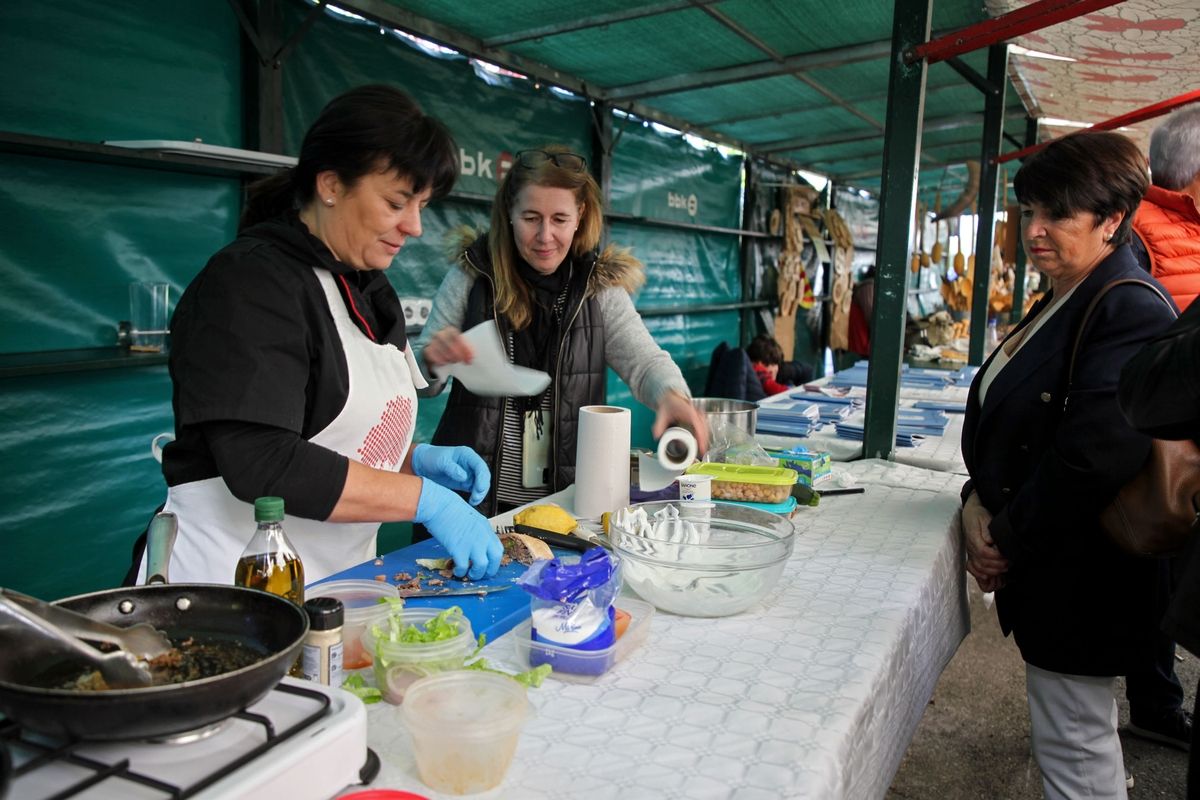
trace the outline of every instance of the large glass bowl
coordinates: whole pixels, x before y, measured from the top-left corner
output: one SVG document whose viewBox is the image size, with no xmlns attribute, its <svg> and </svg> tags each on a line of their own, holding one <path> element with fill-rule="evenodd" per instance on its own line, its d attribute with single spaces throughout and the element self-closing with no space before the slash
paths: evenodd
<svg viewBox="0 0 1200 800">
<path fill-rule="evenodd" d="M 670 526 L 644 536 L 610 525 L 609 537 L 622 560 L 624 583 L 661 611 L 695 617 L 718 617 L 736 614 L 756 604 L 776 584 L 793 549 L 796 532 L 793 523 L 783 516 L 735 504 L 672 501 L 635 504 L 627 510 L 644 509 L 653 524 L 655 513 L 670 505 L 678 509 L 680 518 L 693 524 L 690 541 L 683 541 Z"/>
</svg>

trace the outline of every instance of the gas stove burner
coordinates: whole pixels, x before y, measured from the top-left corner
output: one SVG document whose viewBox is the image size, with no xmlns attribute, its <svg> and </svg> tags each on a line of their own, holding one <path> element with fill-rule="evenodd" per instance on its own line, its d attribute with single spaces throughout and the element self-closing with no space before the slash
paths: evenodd
<svg viewBox="0 0 1200 800">
<path fill-rule="evenodd" d="M 202 727 L 160 737 L 153 737 L 141 740 L 151 744 L 183 745 L 201 741 L 217 734 L 224 729 L 230 720 L 226 718 Z"/>
<path fill-rule="evenodd" d="M 261 700 L 220 723 L 155 741 L 60 741 L 26 730 L 10 720 L 0 720 L 0 763 L 5 754 L 12 756 L 12 773 L 8 797 L 35 800 L 82 796 L 88 799 L 161 800 L 172 797 L 194 800 L 228 800 L 247 797 L 286 797 L 290 800 L 325 800 L 352 786 L 373 779 L 380 766 L 366 745 L 366 712 L 361 702 L 347 693 L 325 686 L 286 678 Z M 5 783 L 0 773 L 0 797 L 4 797 Z"/>
</svg>

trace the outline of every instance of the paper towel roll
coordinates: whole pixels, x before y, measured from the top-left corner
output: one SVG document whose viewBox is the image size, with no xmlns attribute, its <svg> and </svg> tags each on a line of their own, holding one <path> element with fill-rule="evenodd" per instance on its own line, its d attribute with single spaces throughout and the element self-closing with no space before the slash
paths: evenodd
<svg viewBox="0 0 1200 800">
<path fill-rule="evenodd" d="M 660 438 L 655 456 L 639 455 L 639 488 L 644 491 L 652 492 L 665 488 L 678 478 L 691 463 L 695 460 L 698 448 L 694 435 L 685 428 L 671 427 Z"/>
<path fill-rule="evenodd" d="M 598 518 L 602 513 L 614 511 L 628 505 L 630 484 L 629 455 L 631 432 L 631 415 L 628 409 L 610 406 L 585 406 L 580 409 L 578 420 L 574 510 L 577 516 L 585 518 Z"/>
<path fill-rule="evenodd" d="M 681 471 L 687 468 L 696 458 L 698 447 L 695 437 L 689 430 L 679 427 L 672 427 L 667 429 L 659 441 L 657 451 L 657 460 L 664 469 Z"/>
</svg>

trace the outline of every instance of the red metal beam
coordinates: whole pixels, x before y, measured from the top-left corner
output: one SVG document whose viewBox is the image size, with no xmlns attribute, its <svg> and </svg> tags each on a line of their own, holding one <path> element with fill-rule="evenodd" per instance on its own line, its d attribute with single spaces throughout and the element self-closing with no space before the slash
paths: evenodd
<svg viewBox="0 0 1200 800">
<path fill-rule="evenodd" d="M 911 63 L 919 59 L 925 59 L 928 64 L 935 63 L 1028 33 L 1040 30 L 1062 22 L 1118 4 L 1124 0 L 1038 0 L 998 17 L 981 22 L 945 36 L 934 39 L 909 49 L 904 54 L 905 63 Z"/>
<path fill-rule="evenodd" d="M 1181 106 L 1200 101 L 1200 89 L 1189 92 L 1093 125 L 1078 132 L 1085 130 L 1098 131 L 1111 130 L 1163 115 Z M 1040 150 L 1052 141 L 1072 135 L 1077 132 L 1072 133 L 1001 155 L 995 159 L 996 164 L 1024 157 Z"/>
</svg>

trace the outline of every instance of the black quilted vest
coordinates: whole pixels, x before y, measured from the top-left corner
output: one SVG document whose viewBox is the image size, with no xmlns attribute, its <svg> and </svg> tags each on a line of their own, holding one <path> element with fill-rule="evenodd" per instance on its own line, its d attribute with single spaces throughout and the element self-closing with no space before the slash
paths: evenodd
<svg viewBox="0 0 1200 800">
<path fill-rule="evenodd" d="M 569 321 L 558 351 L 557 366 L 551 383 L 551 492 L 562 490 L 574 482 L 578 409 L 584 405 L 604 404 L 606 397 L 606 372 L 604 324 L 596 298 L 586 290 L 595 267 L 595 255 L 590 254 L 576 260 L 569 289 L 564 319 Z M 519 454 L 502 452 L 503 413 L 508 397 L 479 397 L 455 380 L 445 409 L 432 441 L 435 445 L 464 445 L 473 448 L 488 464 L 493 476 L 492 488 L 479 509 L 486 517 L 496 514 L 496 487 L 501 458 L 520 458 Z M 478 323 L 495 318 L 493 272 L 487 252 L 486 233 L 467 249 L 466 258 L 480 273 L 469 293 L 461 330 L 468 330 Z M 498 318 L 497 325 L 511 355 L 510 328 L 505 318 Z"/>
</svg>

